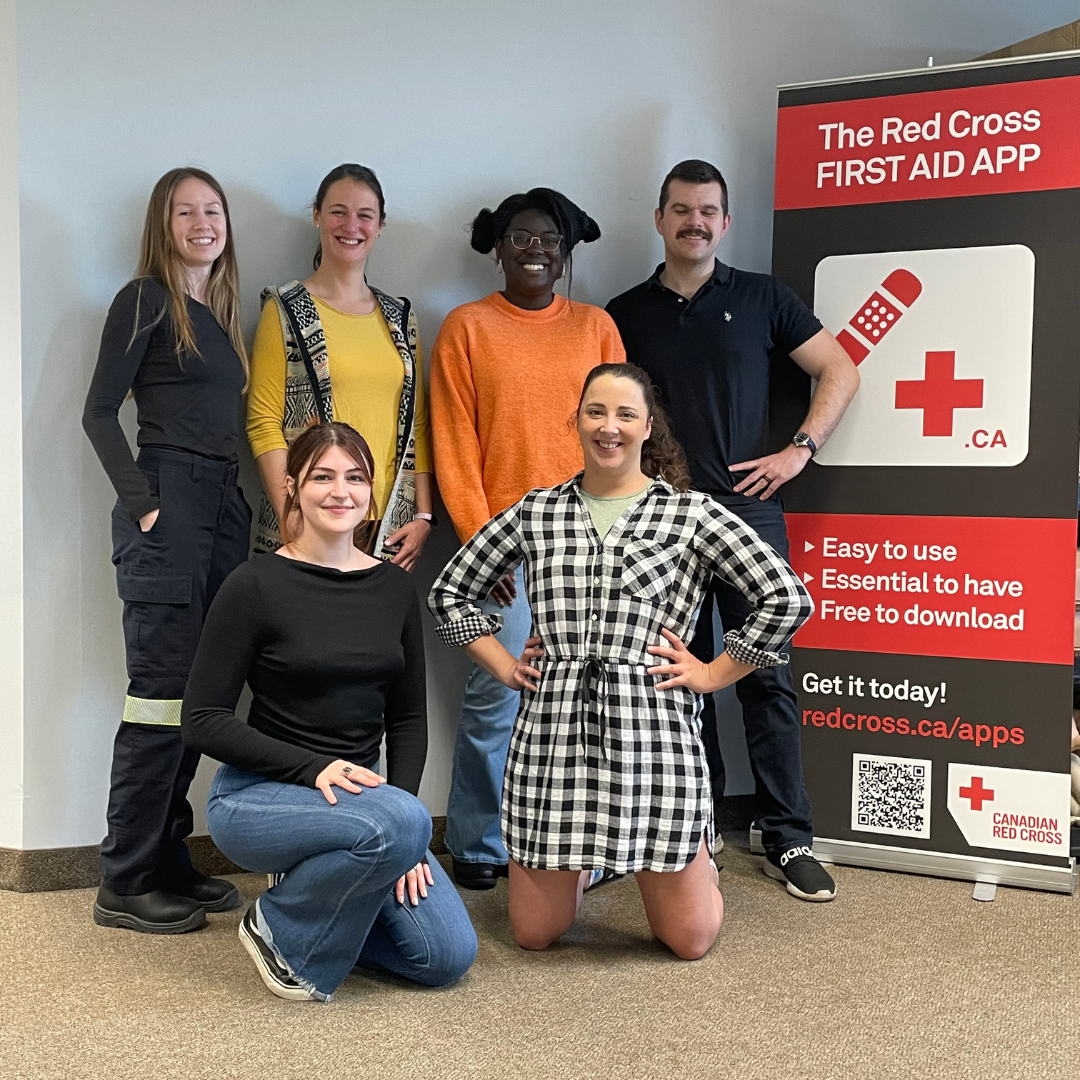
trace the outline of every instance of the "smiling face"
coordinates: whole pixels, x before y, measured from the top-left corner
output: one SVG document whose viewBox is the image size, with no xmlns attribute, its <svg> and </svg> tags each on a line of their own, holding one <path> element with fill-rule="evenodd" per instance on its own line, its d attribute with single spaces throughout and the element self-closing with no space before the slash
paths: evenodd
<svg viewBox="0 0 1080 1080">
<path fill-rule="evenodd" d="M 333 183 L 326 192 L 321 207 L 313 210 L 313 221 L 319 230 L 324 260 L 345 264 L 353 264 L 365 261 L 382 228 L 378 197 L 371 187 L 360 181 L 346 178 Z"/>
<path fill-rule="evenodd" d="M 577 419 L 577 428 L 583 451 L 587 471 L 599 470 L 607 474 L 630 474 L 635 470 L 640 471 L 642 445 L 651 434 L 652 422 L 642 389 L 634 379 L 605 373 L 594 379 L 585 390 Z"/>
<path fill-rule="evenodd" d="M 195 177 L 187 177 L 178 184 L 173 193 L 170 209 L 170 229 L 177 251 L 185 265 L 193 268 L 211 266 L 224 250 L 227 238 L 227 223 L 220 196 L 210 185 Z"/>
<path fill-rule="evenodd" d="M 300 473 L 302 480 L 297 501 L 302 520 L 300 535 L 309 528 L 327 538 L 352 533 L 366 518 L 371 497 L 371 486 L 362 467 L 340 446 L 330 446 L 315 465 L 307 465 Z M 290 495 L 296 495 L 296 486 L 292 476 L 287 476 L 287 489 Z"/>
<path fill-rule="evenodd" d="M 655 210 L 655 222 L 657 230 L 664 239 L 667 262 L 683 265 L 711 264 L 718 246 L 730 223 L 730 215 L 724 215 L 721 189 L 719 183 L 697 184 L 679 180 L 671 180 L 668 190 L 668 199 L 663 209 Z"/>
<path fill-rule="evenodd" d="M 564 255 L 562 242 L 554 251 L 544 251 L 535 236 L 551 245 L 559 234 L 558 227 L 549 216 L 538 210 L 527 210 L 519 213 L 510 220 L 504 236 L 496 241 L 495 252 L 503 267 L 509 299 L 513 302 L 515 297 L 537 300 L 545 298 L 550 302 L 555 284 L 562 274 L 564 265 Z M 516 247 L 512 239 L 515 233 L 520 234 L 520 239 L 528 238 L 529 247 L 523 249 Z"/>
</svg>

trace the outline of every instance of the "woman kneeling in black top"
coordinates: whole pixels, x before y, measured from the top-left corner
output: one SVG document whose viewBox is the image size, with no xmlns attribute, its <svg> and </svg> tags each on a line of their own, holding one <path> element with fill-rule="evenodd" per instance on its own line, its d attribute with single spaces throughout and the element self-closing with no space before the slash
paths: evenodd
<svg viewBox="0 0 1080 1080">
<path fill-rule="evenodd" d="M 185 694 L 181 728 L 187 744 L 224 762 L 211 788 L 206 817 L 213 840 L 228 857 L 247 869 L 285 876 L 250 908 L 240 925 L 239 936 L 270 991 L 287 1000 L 327 1000 L 357 962 L 374 964 L 429 986 L 458 980 L 476 958 L 476 936 L 460 898 L 437 862 L 425 856 L 432 822 L 416 796 L 426 756 L 426 685 L 420 606 L 408 573 L 355 547 L 357 529 L 369 518 L 373 462 L 365 440 L 347 424 L 319 424 L 297 438 L 288 452 L 283 547 L 240 567 L 227 578 L 210 610 Z M 234 711 L 245 679 L 254 693 L 247 725 Z M 389 784 L 374 771 L 385 733 Z"/>
</svg>

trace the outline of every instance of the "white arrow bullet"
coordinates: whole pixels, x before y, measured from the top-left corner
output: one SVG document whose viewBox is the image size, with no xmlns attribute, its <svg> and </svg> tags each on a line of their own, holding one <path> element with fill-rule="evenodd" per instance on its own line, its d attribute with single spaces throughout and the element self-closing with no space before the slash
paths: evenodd
<svg viewBox="0 0 1080 1080">
<path fill-rule="evenodd" d="M 808 583 L 813 580 L 813 576 L 808 573 L 803 572 L 802 579 L 804 583 Z"/>
<path fill-rule="evenodd" d="M 808 541 L 804 541 L 804 553 L 814 550 L 814 545 Z"/>
</svg>

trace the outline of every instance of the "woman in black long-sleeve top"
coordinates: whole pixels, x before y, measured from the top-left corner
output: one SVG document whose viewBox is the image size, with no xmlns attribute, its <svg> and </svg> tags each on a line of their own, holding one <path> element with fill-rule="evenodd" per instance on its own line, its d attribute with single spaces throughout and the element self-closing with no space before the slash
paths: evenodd
<svg viewBox="0 0 1080 1080">
<path fill-rule="evenodd" d="M 101 846 L 100 865 L 103 881 L 93 910 L 96 923 L 154 933 L 180 933 L 202 925 L 206 913 L 239 907 L 239 895 L 230 883 L 194 871 L 184 842 L 194 824 L 186 795 L 200 756 L 184 747 L 179 731 L 181 702 L 206 610 L 224 578 L 247 557 L 251 514 L 236 483 L 240 398 L 247 379 L 247 361 L 240 329 L 238 275 L 225 195 L 215 180 L 200 169 L 172 169 L 157 182 L 148 204 L 138 276 L 115 297 L 103 331 L 98 362 L 84 408 L 83 425 L 119 497 L 112 514 L 113 552 L 123 616 L 129 686 L 122 719 L 115 739 L 106 837 Z M 130 390 L 137 406 L 139 456 L 135 460 L 118 420 L 118 410 Z"/>
<path fill-rule="evenodd" d="M 287 1000 L 327 1000 L 359 959 L 428 985 L 441 985 L 458 979 L 475 959 L 476 936 L 459 897 L 438 863 L 425 857 L 432 822 L 416 796 L 426 756 L 426 686 L 420 605 L 407 572 L 367 555 L 357 545 L 357 531 L 370 516 L 373 462 L 366 442 L 348 425 L 336 423 L 311 427 L 294 441 L 288 453 L 282 548 L 239 567 L 225 582 L 209 612 L 184 701 L 181 730 L 188 745 L 223 762 L 211 789 L 206 818 L 215 844 L 239 866 L 284 877 L 257 900 L 240 923 L 239 936 L 269 990 Z M 246 725 L 234 713 L 245 680 L 254 694 Z M 375 772 L 384 735 L 389 783 Z"/>
</svg>

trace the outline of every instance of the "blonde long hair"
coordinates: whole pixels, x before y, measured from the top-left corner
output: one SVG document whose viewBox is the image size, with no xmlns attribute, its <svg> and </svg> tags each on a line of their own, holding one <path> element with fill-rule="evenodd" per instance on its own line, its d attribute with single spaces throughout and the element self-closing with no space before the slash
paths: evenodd
<svg viewBox="0 0 1080 1080">
<path fill-rule="evenodd" d="M 249 362 L 241 327 L 238 271 L 232 229 L 226 197 L 220 185 L 209 173 L 194 167 L 172 169 L 162 176 L 154 186 L 147 208 L 137 278 L 155 278 L 167 291 L 169 302 L 154 322 L 145 328 L 139 326 L 139 305 L 137 301 L 133 337 L 152 328 L 163 318 L 166 312 L 170 314 L 175 334 L 175 346 L 178 359 L 185 351 L 201 357 L 186 300 L 188 295 L 185 265 L 176 247 L 171 225 L 172 201 L 177 186 L 186 178 L 196 178 L 211 187 L 220 200 L 226 221 L 227 233 L 224 249 L 212 266 L 206 289 L 206 303 L 217 321 L 227 334 L 241 362 L 245 376 L 244 391 L 249 387 Z"/>
</svg>

